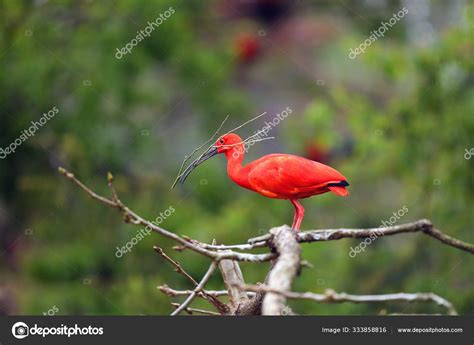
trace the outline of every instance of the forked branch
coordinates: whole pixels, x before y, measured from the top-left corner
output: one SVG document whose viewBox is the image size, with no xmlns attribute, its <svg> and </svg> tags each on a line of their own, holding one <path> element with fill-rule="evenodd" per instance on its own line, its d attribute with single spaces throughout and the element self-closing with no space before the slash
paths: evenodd
<svg viewBox="0 0 474 345">
<path fill-rule="evenodd" d="M 193 291 L 186 299 L 171 315 L 172 316 L 178 315 L 178 314 L 189 306 L 189 305 L 193 300 L 204 288 L 204 287 L 210 278 L 212 274 L 216 268 L 217 267 L 215 262 L 213 261 L 209 267 L 208 271 L 206 273 L 202 279 Z"/>
</svg>

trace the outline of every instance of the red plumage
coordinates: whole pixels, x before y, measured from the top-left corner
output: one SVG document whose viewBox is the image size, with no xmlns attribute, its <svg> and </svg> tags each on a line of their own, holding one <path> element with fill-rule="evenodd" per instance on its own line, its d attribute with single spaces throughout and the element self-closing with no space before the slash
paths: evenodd
<svg viewBox="0 0 474 345">
<path fill-rule="evenodd" d="M 229 177 L 238 185 L 270 198 L 289 199 L 295 208 L 295 214 L 292 227 L 295 230 L 299 230 L 304 214 L 304 209 L 298 200 L 327 192 L 331 192 L 339 196 L 345 196 L 349 194 L 345 187 L 349 185 L 346 178 L 338 171 L 324 164 L 301 157 L 288 154 L 271 154 L 260 158 L 244 166 L 242 164 L 245 154 L 243 141 L 237 134 L 229 133 L 219 138 L 213 147 L 196 161 L 191 164 L 181 176 L 181 184 L 195 167 L 216 154 L 225 153 L 228 162 L 227 169 Z"/>
<path fill-rule="evenodd" d="M 333 188 L 346 189 L 343 187 L 329 187 L 328 184 L 335 183 L 339 183 L 346 180 L 344 176 L 334 169 L 328 166 L 305 158 L 287 154 L 270 154 L 248 164 L 245 168 L 248 168 L 248 177 L 249 183 L 253 190 L 268 197 L 283 199 L 300 199 L 327 192 Z M 335 194 L 339 194 L 336 189 Z"/>
<path fill-rule="evenodd" d="M 292 227 L 296 230 L 299 230 L 304 214 L 304 208 L 297 200 L 328 192 L 332 192 L 339 196 L 346 196 L 350 194 L 345 187 L 349 185 L 345 176 L 333 168 L 318 162 L 290 154 L 271 154 L 260 158 L 244 166 L 242 164 L 244 157 L 244 147 L 242 139 L 236 134 L 231 133 L 219 138 L 216 143 L 217 153 L 224 153 L 228 161 L 227 171 L 230 178 L 239 185 L 270 198 L 287 199 L 291 201 L 296 211 Z"/>
</svg>

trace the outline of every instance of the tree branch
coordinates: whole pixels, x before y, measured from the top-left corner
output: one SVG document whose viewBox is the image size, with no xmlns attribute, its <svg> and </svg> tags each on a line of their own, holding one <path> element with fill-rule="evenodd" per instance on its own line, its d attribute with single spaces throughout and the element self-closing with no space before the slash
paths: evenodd
<svg viewBox="0 0 474 345">
<path fill-rule="evenodd" d="M 189 274 L 186 272 L 178 262 L 174 260 L 165 253 L 161 247 L 154 246 L 154 250 L 161 256 L 175 267 L 175 272 L 179 273 L 188 279 L 194 286 L 198 286 L 198 282 Z M 205 299 L 212 304 L 213 304 L 216 309 L 222 314 L 229 314 L 230 309 L 227 305 L 223 303 L 214 296 L 209 294 L 204 290 L 201 292 L 199 292 L 199 296 L 203 297 Z"/>
<path fill-rule="evenodd" d="M 442 242 L 443 243 L 474 254 L 474 245 L 454 238 L 443 233 L 437 229 L 435 229 L 430 221 L 426 219 L 422 219 L 416 221 L 404 224 L 386 227 L 363 229 L 340 229 L 314 230 L 298 233 L 298 242 L 310 242 L 323 241 L 338 240 L 342 238 L 357 238 L 362 239 L 376 236 L 376 237 L 392 235 L 403 233 L 417 232 L 421 231 L 426 234 Z"/>
<path fill-rule="evenodd" d="M 449 314 L 457 313 L 452 304 L 443 298 L 432 293 L 405 293 L 359 296 L 327 290 L 325 294 L 303 293 L 290 292 L 292 283 L 304 263 L 300 257 L 300 243 L 306 243 L 336 240 L 344 238 L 357 238 L 362 239 L 406 233 L 422 232 L 436 239 L 442 243 L 474 254 L 474 245 L 454 238 L 433 227 L 429 220 L 423 219 L 414 222 L 386 227 L 363 229 L 334 229 L 314 230 L 296 233 L 286 225 L 271 229 L 268 234 L 251 239 L 246 244 L 226 245 L 206 244 L 185 236 L 180 236 L 157 225 L 143 218 L 123 204 L 114 188 L 112 174 L 107 174 L 107 182 L 112 194 L 110 199 L 95 193 L 64 168 L 59 168 L 59 172 L 71 181 L 93 199 L 118 210 L 123 216 L 125 222 L 143 226 L 177 243 L 176 250 L 189 249 L 212 260 L 210 267 L 199 283 L 182 268 L 180 264 L 169 257 L 158 246 L 153 249 L 174 266 L 176 272 L 183 275 L 195 286 L 194 290 L 176 291 L 165 285 L 159 287 L 160 291 L 170 296 L 188 296 L 185 300 L 171 315 L 176 315 L 183 311 L 213 313 L 188 307 L 196 297 L 204 298 L 213 304 L 223 314 L 242 315 L 253 315 L 261 313 L 265 315 L 280 315 L 285 308 L 286 298 L 297 298 L 329 303 L 351 302 L 355 303 L 400 301 L 415 302 L 434 302 L 447 309 Z M 245 285 L 238 261 L 261 263 L 272 260 L 273 266 L 265 280 L 265 285 L 259 286 Z M 204 287 L 216 267 L 220 268 L 227 291 L 205 291 Z M 271 252 L 260 254 L 252 254 L 240 252 L 269 246 Z M 229 295 L 230 306 L 220 302 L 216 296 Z M 241 288 L 257 293 L 250 294 Z"/>
<path fill-rule="evenodd" d="M 273 236 L 272 243 L 279 255 L 276 263 L 270 273 L 268 279 L 268 286 L 274 290 L 283 291 L 289 291 L 299 269 L 300 259 L 300 247 L 296 239 L 295 232 L 287 226 L 280 227 L 271 229 L 270 232 Z M 270 292 L 265 295 L 262 306 L 262 315 L 281 315 L 281 311 L 285 308 L 285 304 L 286 300 L 285 295 L 277 294 Z"/>
<path fill-rule="evenodd" d="M 165 294 L 171 297 L 183 296 L 187 296 L 191 294 L 194 290 L 177 290 L 173 289 L 166 285 L 160 285 L 162 286 L 158 286 L 158 289 Z M 229 294 L 227 290 L 203 290 L 203 292 L 205 291 L 207 295 L 210 295 L 215 297 L 224 296 L 228 296 L 228 293 Z M 255 296 L 255 292 L 249 292 L 246 294 L 250 297 Z"/>
<path fill-rule="evenodd" d="M 162 248 L 158 247 L 159 246 L 154 246 L 153 249 L 161 256 L 175 267 L 174 271 L 184 276 L 196 286 L 198 285 L 198 282 L 190 275 L 186 272 L 178 262 L 174 260 L 165 253 Z"/>
<path fill-rule="evenodd" d="M 179 307 L 172 313 L 171 312 L 171 316 L 175 316 L 188 307 L 189 305 L 194 299 L 198 294 L 198 293 L 202 291 L 204 287 L 210 278 L 212 274 L 217 266 L 216 262 L 213 261 L 209 267 L 208 271 L 206 273 L 199 284 L 196 287 L 193 291 Z"/>
<path fill-rule="evenodd" d="M 185 239 L 148 221 L 137 214 L 124 205 L 116 196 L 114 191 L 114 201 L 99 195 L 94 192 L 77 179 L 74 175 L 63 168 L 58 168 L 59 172 L 77 185 L 91 197 L 96 200 L 103 203 L 108 206 L 118 209 L 123 214 L 125 222 L 147 227 L 163 236 L 173 240 L 190 249 L 198 253 L 208 257 L 217 262 L 221 260 L 227 259 L 239 261 L 256 262 L 265 262 L 271 260 L 276 257 L 274 253 L 256 254 L 241 253 L 228 250 L 221 253 L 207 249 L 193 243 L 199 241 L 190 241 L 190 239 Z M 109 180 L 109 186 L 112 186 L 112 181 Z"/>
<path fill-rule="evenodd" d="M 401 293 L 370 295 L 356 295 L 344 293 L 338 293 L 331 289 L 327 289 L 324 294 L 318 294 L 310 292 L 305 292 L 301 293 L 281 290 L 273 288 L 269 286 L 261 285 L 242 285 L 238 287 L 244 291 L 265 292 L 275 294 L 291 299 L 302 299 L 325 303 L 341 303 L 345 302 L 360 303 L 373 303 L 396 302 L 433 302 L 442 307 L 444 307 L 449 315 L 458 315 L 452 303 L 440 296 L 433 293 Z"/>
<path fill-rule="evenodd" d="M 183 310 L 187 312 L 187 313 L 191 315 L 194 313 L 198 313 L 206 315 L 218 316 L 222 315 L 221 314 L 214 312 L 206 310 L 199 309 L 187 307 Z M 181 305 L 178 303 L 172 303 L 170 304 L 176 308 L 177 308 Z"/>
<path fill-rule="evenodd" d="M 244 279 L 238 262 L 231 260 L 221 260 L 219 263 L 219 268 L 221 272 L 225 286 L 226 286 L 232 307 L 233 310 L 237 309 L 239 305 L 243 304 L 248 302 L 248 297 L 246 293 L 235 287 L 236 284 L 240 284 L 244 283 Z"/>
<path fill-rule="evenodd" d="M 297 238 L 298 242 L 303 243 L 337 240 L 344 238 L 356 238 L 361 239 L 393 235 L 397 234 L 406 233 L 422 232 L 438 240 L 443 243 L 474 254 L 474 245 L 457 239 L 443 233 L 434 227 L 430 220 L 425 219 L 421 219 L 416 221 L 404 224 L 385 227 L 362 229 L 348 229 L 344 228 L 336 229 L 311 230 L 297 233 Z M 271 234 L 266 234 L 261 236 L 249 239 L 248 244 L 255 247 L 263 246 L 263 243 L 268 243 L 272 236 Z M 240 247 L 243 249 L 246 247 Z"/>
</svg>

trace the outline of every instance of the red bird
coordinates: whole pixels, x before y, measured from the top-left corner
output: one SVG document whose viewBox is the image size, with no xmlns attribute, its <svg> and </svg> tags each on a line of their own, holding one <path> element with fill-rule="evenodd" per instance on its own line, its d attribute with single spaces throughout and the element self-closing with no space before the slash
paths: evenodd
<svg viewBox="0 0 474 345">
<path fill-rule="evenodd" d="M 285 199 L 289 200 L 295 208 L 295 213 L 292 227 L 295 231 L 299 231 L 304 215 L 304 209 L 298 200 L 331 191 L 338 196 L 346 196 L 350 193 L 345 189 L 349 184 L 343 175 L 329 166 L 298 156 L 286 154 L 272 154 L 264 156 L 244 166 L 242 164 L 244 157 L 244 143 L 238 135 L 230 133 L 219 138 L 214 145 L 210 147 L 208 151 L 190 165 L 179 178 L 182 185 L 193 169 L 216 154 L 224 153 L 228 161 L 227 170 L 229 177 L 238 185 L 270 198 Z"/>
</svg>

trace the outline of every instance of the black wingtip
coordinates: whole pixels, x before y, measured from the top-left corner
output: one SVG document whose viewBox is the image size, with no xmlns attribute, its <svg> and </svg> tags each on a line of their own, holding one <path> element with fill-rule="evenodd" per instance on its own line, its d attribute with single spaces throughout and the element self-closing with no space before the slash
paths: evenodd
<svg viewBox="0 0 474 345">
<path fill-rule="evenodd" d="M 344 180 L 336 183 L 330 183 L 326 186 L 337 186 L 344 187 L 349 186 L 349 185 L 348 181 Z"/>
</svg>

